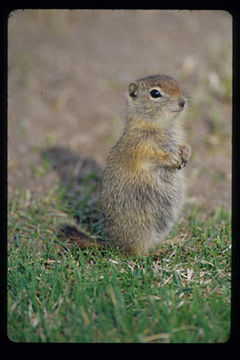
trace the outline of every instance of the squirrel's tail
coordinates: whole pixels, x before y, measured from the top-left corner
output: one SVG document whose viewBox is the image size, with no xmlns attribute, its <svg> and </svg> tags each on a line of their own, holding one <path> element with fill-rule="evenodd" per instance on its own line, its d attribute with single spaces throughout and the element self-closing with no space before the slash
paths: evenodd
<svg viewBox="0 0 240 360">
<path fill-rule="evenodd" d="M 76 226 L 71 225 L 67 224 L 63 224 L 59 229 L 59 234 L 58 234 L 61 239 L 65 239 L 67 243 L 65 246 L 67 247 L 75 244 L 79 246 L 81 249 L 92 248 L 90 247 L 95 247 L 99 249 L 106 249 L 107 247 L 107 243 L 102 240 L 96 237 L 91 236 L 86 232 L 82 230 L 77 229 Z"/>
</svg>

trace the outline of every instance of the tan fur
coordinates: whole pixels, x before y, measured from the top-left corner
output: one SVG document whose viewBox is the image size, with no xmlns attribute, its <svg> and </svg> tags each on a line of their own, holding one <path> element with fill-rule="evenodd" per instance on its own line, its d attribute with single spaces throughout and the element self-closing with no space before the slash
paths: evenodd
<svg viewBox="0 0 240 360">
<path fill-rule="evenodd" d="M 183 143 L 183 133 L 179 119 L 179 115 L 182 110 L 179 104 L 184 98 L 181 88 L 176 81 L 167 76 L 160 75 L 141 79 L 130 85 L 129 89 L 126 126 L 120 139 L 110 152 L 106 165 L 103 177 L 101 199 L 103 212 L 110 241 L 124 253 L 146 255 L 155 250 L 167 235 L 177 218 L 182 206 L 184 198 L 184 179 L 182 167 L 190 157 L 190 146 Z M 149 93 L 152 89 L 158 89 L 163 95 L 158 99 L 152 99 Z"/>
</svg>

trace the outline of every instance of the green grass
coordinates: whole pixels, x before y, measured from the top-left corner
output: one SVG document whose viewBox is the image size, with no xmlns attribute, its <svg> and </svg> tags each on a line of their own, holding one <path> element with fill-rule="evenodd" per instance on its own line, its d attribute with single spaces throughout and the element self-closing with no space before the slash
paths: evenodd
<svg viewBox="0 0 240 360">
<path fill-rule="evenodd" d="M 92 232 L 96 231 L 104 236 L 97 214 L 95 203 L 91 197 L 95 190 L 96 176 L 90 174 L 85 180 L 85 195 L 77 194 L 69 196 L 64 188 L 52 189 L 48 195 L 39 200 L 35 199 L 29 191 L 17 193 L 9 205 L 8 214 L 9 227 L 8 290 L 8 335 L 11 340 L 18 342 L 142 342 L 198 343 L 223 342 L 228 340 L 230 333 L 231 246 L 231 223 L 230 214 L 221 208 L 207 220 L 197 208 L 185 211 L 185 216 L 170 234 L 169 238 L 181 237 L 186 241 L 176 244 L 164 244 L 160 256 L 136 257 L 122 257 L 117 250 L 111 249 L 101 253 L 94 249 L 82 251 L 76 247 L 65 251 L 57 241 L 56 230 L 59 223 L 67 222 L 76 215 L 83 225 Z"/>
</svg>

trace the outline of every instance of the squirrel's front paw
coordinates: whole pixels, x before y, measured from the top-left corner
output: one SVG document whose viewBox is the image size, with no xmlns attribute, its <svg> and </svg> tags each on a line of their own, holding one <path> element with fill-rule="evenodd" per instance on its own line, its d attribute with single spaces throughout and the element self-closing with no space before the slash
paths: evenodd
<svg viewBox="0 0 240 360">
<path fill-rule="evenodd" d="M 189 159 L 191 155 L 191 147 L 189 145 L 185 144 L 181 144 L 180 146 L 179 144 L 179 153 L 178 153 L 180 156 L 182 161 L 181 168 L 186 166 L 186 164 Z"/>
<path fill-rule="evenodd" d="M 180 169 L 184 168 L 191 155 L 191 148 L 189 145 L 185 144 L 181 144 L 180 146 L 179 144 L 179 149 L 178 153 L 174 154 L 172 153 L 170 154 L 168 159 L 170 166 L 170 167 L 175 168 L 180 170 Z"/>
<path fill-rule="evenodd" d="M 168 159 L 169 163 L 169 166 L 172 168 L 177 169 L 181 169 L 182 167 L 183 162 L 182 159 L 181 155 L 179 153 L 175 154 L 171 153 Z"/>
</svg>

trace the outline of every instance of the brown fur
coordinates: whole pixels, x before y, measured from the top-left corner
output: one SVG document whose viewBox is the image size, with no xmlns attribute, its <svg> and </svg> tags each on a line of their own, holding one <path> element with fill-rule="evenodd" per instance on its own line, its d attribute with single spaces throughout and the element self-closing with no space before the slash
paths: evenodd
<svg viewBox="0 0 240 360">
<path fill-rule="evenodd" d="M 83 230 L 78 229 L 74 226 L 67 224 L 63 224 L 59 230 L 59 236 L 64 239 L 67 238 L 67 242 L 66 246 L 74 245 L 78 245 L 81 249 L 85 249 L 91 247 L 95 247 L 101 249 L 105 249 L 106 247 L 106 243 L 95 237 L 90 237 L 90 235 Z"/>
</svg>

